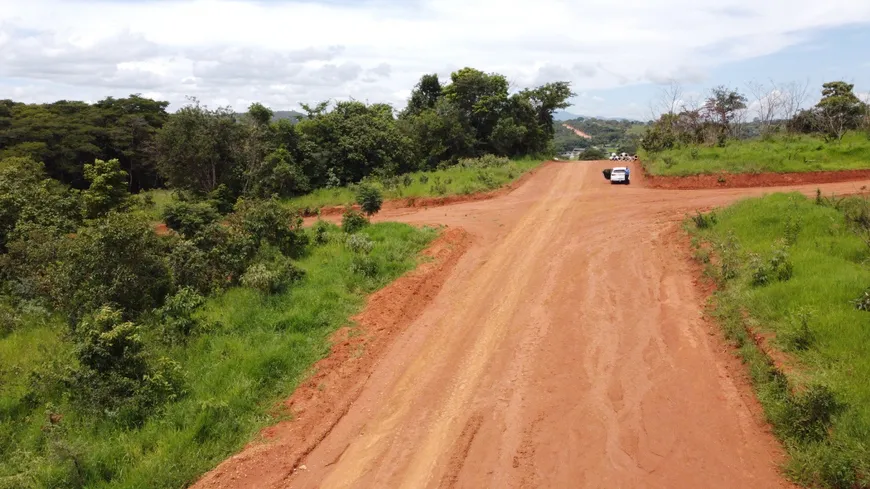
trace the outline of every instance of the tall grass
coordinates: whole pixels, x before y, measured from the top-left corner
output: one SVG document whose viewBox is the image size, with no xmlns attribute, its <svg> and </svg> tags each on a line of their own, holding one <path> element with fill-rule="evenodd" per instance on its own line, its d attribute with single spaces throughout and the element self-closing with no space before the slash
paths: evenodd
<svg viewBox="0 0 870 489">
<path fill-rule="evenodd" d="M 248 288 L 234 288 L 207 301 L 199 316 L 210 328 L 184 345 L 159 350 L 182 364 L 186 389 L 183 397 L 167 406 L 138 429 L 122 429 L 109 418 L 95 419 L 79 415 L 70 405 L 50 406 L 35 405 L 26 398 L 34 371 L 63 366 L 51 362 L 71 348 L 64 340 L 64 327 L 55 321 L 16 330 L 0 342 L 0 488 L 73 487 L 106 488 L 183 488 L 252 439 L 260 428 L 276 420 L 268 414 L 279 400 L 293 391 L 313 363 L 328 353 L 328 336 L 363 306 L 365 295 L 379 288 L 415 266 L 418 252 L 436 235 L 435 230 L 383 222 L 366 227 L 362 232 L 375 243 L 369 256 L 375 267 L 373 276 L 353 272 L 354 253 L 344 245 L 344 233 L 329 224 L 328 242 L 316 247 L 297 264 L 308 272 L 302 282 L 282 293 L 270 297 Z M 54 426 L 48 419 L 47 412 L 62 413 L 64 418 Z"/>
<path fill-rule="evenodd" d="M 764 198 L 745 200 L 716 213 L 716 219 L 707 221 L 707 226 L 698 227 L 695 220 L 687 220 L 687 227 L 699 237 L 712 243 L 719 258 L 707 264 L 708 275 L 717 277 L 722 285 L 715 298 L 715 312 L 729 337 L 735 341 L 748 365 L 765 411 L 791 456 L 786 470 L 794 479 L 809 486 L 848 488 L 870 486 L 870 313 L 858 309 L 854 302 L 870 285 L 870 246 L 856 234 L 842 212 L 829 206 L 815 204 L 799 194 L 775 194 Z M 780 372 L 757 347 L 747 333 L 746 326 L 774 336 L 773 344 L 794 359 L 794 365 Z M 792 277 L 783 279 L 772 277 L 762 285 L 753 280 L 759 272 L 758 265 L 774 259 L 774 250 L 783 250 L 793 268 Z M 730 268 L 737 264 L 737 273 L 723 274 L 727 262 Z"/>
<path fill-rule="evenodd" d="M 396 177 L 390 186 L 381 181 L 375 181 L 372 183 L 382 191 L 386 199 L 434 197 L 453 195 L 465 195 L 492 190 L 512 182 L 528 171 L 540 165 L 541 159 L 521 159 L 504 166 L 488 168 L 484 170 L 456 166 L 441 170 L 412 173 Z M 323 207 L 353 204 L 356 198 L 353 187 L 320 188 L 308 194 L 286 200 L 288 205 L 302 209 L 306 208 L 315 209 Z"/>
<path fill-rule="evenodd" d="M 653 154 L 643 153 L 641 157 L 647 171 L 654 175 L 684 176 L 725 172 L 733 173 L 788 172 L 802 172 L 831 170 L 870 169 L 870 137 L 866 134 L 854 132 L 848 134 L 839 142 L 827 142 L 819 135 L 778 136 L 771 139 L 729 140 L 724 147 L 691 145 L 672 149 Z"/>
</svg>

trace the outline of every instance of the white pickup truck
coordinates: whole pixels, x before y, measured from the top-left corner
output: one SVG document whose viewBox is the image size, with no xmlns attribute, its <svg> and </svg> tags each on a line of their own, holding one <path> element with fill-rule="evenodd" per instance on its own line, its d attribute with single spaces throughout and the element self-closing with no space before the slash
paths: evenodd
<svg viewBox="0 0 870 489">
<path fill-rule="evenodd" d="M 610 172 L 610 177 L 609 177 L 611 184 L 630 184 L 630 170 L 626 167 L 614 167 Z"/>
</svg>

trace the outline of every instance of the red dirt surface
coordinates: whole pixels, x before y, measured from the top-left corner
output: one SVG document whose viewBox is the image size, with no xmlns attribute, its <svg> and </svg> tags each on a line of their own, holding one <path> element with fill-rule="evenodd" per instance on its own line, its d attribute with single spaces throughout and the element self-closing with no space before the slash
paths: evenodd
<svg viewBox="0 0 870 489">
<path fill-rule="evenodd" d="M 553 162 L 545 162 L 539 166 L 531 169 L 509 184 L 492 191 L 463 195 L 453 195 L 441 197 L 410 197 L 385 201 L 382 206 L 382 211 L 418 208 L 437 207 L 453 204 L 492 199 L 509 193 L 522 185 L 537 172 Z M 346 206 L 332 206 L 320 208 L 320 216 L 341 215 L 344 211 Z M 353 205 L 353 209 L 360 210 L 360 205 Z"/>
<path fill-rule="evenodd" d="M 686 213 L 769 192 L 771 188 L 665 191 L 639 185 L 613 186 L 600 174 L 611 162 L 549 164 L 517 190 L 498 198 L 427 209 L 384 210 L 375 220 L 397 220 L 415 224 L 443 224 L 468 231 L 467 252 L 436 275 L 438 287 L 405 286 L 373 296 L 361 320 L 365 348 L 358 350 L 353 338 L 340 337 L 335 354 L 316 367 L 318 373 L 289 400 L 297 419 L 268 430 L 269 437 L 225 462 L 195 486 L 201 488 L 668 488 L 791 488 L 779 474 L 783 451 L 771 434 L 746 379 L 745 369 L 703 314 L 705 298 L 679 226 Z M 868 182 L 823 185 L 824 192 L 847 193 Z M 793 186 L 811 196 L 818 185 Z"/>
<path fill-rule="evenodd" d="M 737 174 L 723 173 L 707 175 L 698 175 L 681 177 L 644 175 L 645 186 L 652 188 L 676 190 L 691 189 L 740 188 L 787 186 L 811 184 L 822 184 L 855 181 L 870 180 L 870 170 L 848 170 L 846 171 L 825 171 L 794 173 L 775 173 Z"/>
<path fill-rule="evenodd" d="M 578 136 L 587 139 L 592 139 L 592 136 L 580 130 L 575 128 L 572 126 L 567 124 L 563 124 L 563 128 L 564 127 L 572 131 Z"/>
</svg>

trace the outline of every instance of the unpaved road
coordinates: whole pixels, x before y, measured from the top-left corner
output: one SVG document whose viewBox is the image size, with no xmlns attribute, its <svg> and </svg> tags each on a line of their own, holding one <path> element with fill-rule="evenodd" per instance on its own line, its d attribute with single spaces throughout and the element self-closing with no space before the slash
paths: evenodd
<svg viewBox="0 0 870 489">
<path fill-rule="evenodd" d="M 313 488 L 769 488 L 788 487 L 778 472 L 781 450 L 763 422 L 740 365 L 722 343 L 716 328 L 702 319 L 703 295 L 698 289 L 678 227 L 686 212 L 772 191 L 768 189 L 665 191 L 633 186 L 611 186 L 600 173 L 609 163 L 550 163 L 516 191 L 496 199 L 421 210 L 390 211 L 378 219 L 460 226 L 472 233 L 473 243 L 450 273 L 449 279 L 419 317 L 388 347 L 347 412 L 295 469 L 259 457 L 237 457 L 235 467 L 202 480 L 200 487 Z M 825 191 L 854 192 L 865 182 L 825 185 Z M 798 188 L 811 195 L 814 185 Z"/>
<path fill-rule="evenodd" d="M 564 127 L 572 131 L 578 136 L 582 138 L 588 139 L 592 139 L 592 136 L 572 126 L 567 124 L 563 124 Z"/>
</svg>

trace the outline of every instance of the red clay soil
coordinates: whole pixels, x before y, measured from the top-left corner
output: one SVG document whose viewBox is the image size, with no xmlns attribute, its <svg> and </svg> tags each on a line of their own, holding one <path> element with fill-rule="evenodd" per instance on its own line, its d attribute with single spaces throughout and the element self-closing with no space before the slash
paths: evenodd
<svg viewBox="0 0 870 489">
<path fill-rule="evenodd" d="M 418 208 L 437 207 L 453 204 L 493 199 L 507 194 L 522 185 L 538 171 L 555 162 L 546 162 L 528 171 L 512 182 L 495 190 L 464 195 L 452 195 L 441 197 L 411 197 L 388 200 L 383 203 L 381 211 Z M 320 216 L 326 216 L 342 214 L 346 207 L 342 206 L 321 207 Z M 360 210 L 360 205 L 353 205 L 353 209 Z"/>
<path fill-rule="evenodd" d="M 291 398 L 288 404 L 297 417 L 266 432 L 266 440 L 256 442 L 203 478 L 196 488 L 628 488 L 791 488 L 779 471 L 784 451 L 771 434 L 749 389 L 745 369 L 703 314 L 706 295 L 696 284 L 693 265 L 679 227 L 686 213 L 774 191 L 770 188 L 667 191 L 637 185 L 613 186 L 600 174 L 611 162 L 567 162 L 547 165 L 516 190 L 493 199 L 425 209 L 383 210 L 375 220 L 396 220 L 414 224 L 447 224 L 456 239 L 464 254 L 434 261 L 433 281 L 409 278 L 372 297 L 356 332 L 338 336 L 334 352 Z M 865 182 L 822 185 L 823 192 L 850 192 Z M 817 184 L 791 188 L 812 196 Z"/>
<path fill-rule="evenodd" d="M 866 180 L 870 179 L 870 170 L 845 170 L 841 171 L 818 171 L 814 172 L 738 174 L 722 173 L 681 177 L 644 175 L 644 185 L 651 188 L 675 190 L 694 189 L 770 187 L 812 184 L 822 184 Z"/>
<path fill-rule="evenodd" d="M 563 124 L 564 127 L 572 131 L 578 136 L 587 139 L 592 139 L 592 136 L 591 136 L 586 133 L 567 124 Z"/>
<path fill-rule="evenodd" d="M 333 335 L 331 353 L 313 366 L 313 374 L 303 382 L 283 404 L 282 410 L 292 417 L 292 421 L 283 422 L 263 430 L 261 440 L 248 445 L 240 454 L 226 461 L 197 483 L 195 487 L 265 487 L 277 484 L 296 470 L 300 460 L 328 435 L 333 426 L 341 419 L 359 395 L 373 369 L 392 340 L 420 315 L 428 302 L 435 296 L 459 258 L 470 245 L 471 237 L 463 229 L 453 228 L 442 233 L 422 254 L 431 259 L 369 297 L 366 308 L 353 319 L 355 326 L 342 328 Z"/>
</svg>

